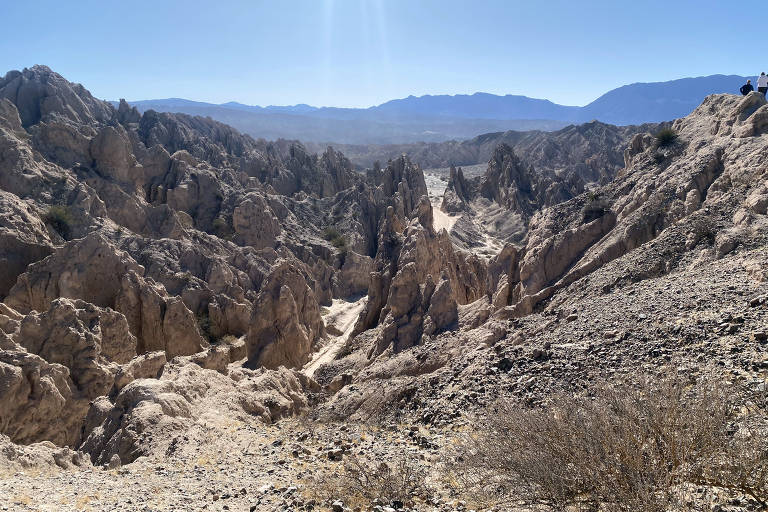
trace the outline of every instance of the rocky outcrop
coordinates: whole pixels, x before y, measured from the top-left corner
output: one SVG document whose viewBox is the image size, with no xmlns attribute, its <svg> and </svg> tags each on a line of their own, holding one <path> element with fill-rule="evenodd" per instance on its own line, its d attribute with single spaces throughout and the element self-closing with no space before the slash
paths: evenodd
<svg viewBox="0 0 768 512">
<path fill-rule="evenodd" d="M 151 352 L 140 355 L 134 358 L 127 364 L 122 366 L 115 376 L 114 386 L 117 392 L 131 382 L 138 379 L 157 378 L 160 376 L 164 367 L 167 362 L 165 352 L 161 351 Z"/>
<path fill-rule="evenodd" d="M 268 247 L 274 247 L 277 238 L 281 231 L 280 223 L 263 197 L 255 193 L 248 193 L 233 210 L 232 223 L 236 236 L 235 240 L 241 244 L 251 246 L 257 249 L 262 249 Z"/>
<path fill-rule="evenodd" d="M 102 236 L 94 234 L 83 239 L 71 242 L 52 255 L 37 263 L 30 266 L 28 271 L 20 277 L 6 298 L 5 303 L 23 313 L 47 310 L 50 303 L 58 297 L 80 299 L 103 308 L 110 308 L 123 314 L 127 320 L 131 333 L 137 338 L 137 351 L 141 353 L 162 349 L 171 357 L 198 352 L 207 344 L 202 338 L 195 317 L 179 298 L 169 297 L 162 285 L 143 278 L 144 268 L 124 252 L 119 250 Z"/>
<path fill-rule="evenodd" d="M 303 365 L 325 331 L 319 308 L 334 297 L 357 295 L 366 289 L 380 218 L 388 205 L 409 210 L 424 187 L 422 174 L 404 161 L 377 181 L 355 173 L 346 157 L 330 148 L 320 156 L 308 153 L 299 143 L 256 141 L 210 119 L 138 111 L 122 101 L 114 108 L 44 67 L 37 66 L 0 79 L 0 263 L 6 271 L 0 278 L 0 430 L 14 442 L 50 441 L 65 446 L 79 446 L 84 423 L 94 458 L 105 452 L 129 460 L 145 440 L 137 431 L 167 432 L 199 415 L 197 393 L 219 386 L 212 401 L 270 421 L 304 408 L 303 390 L 315 386 L 303 376 L 283 370 L 262 375 L 239 369 L 243 365 L 274 367 Z M 145 382 L 141 396 L 166 377 L 176 383 L 158 392 L 158 401 L 126 398 L 136 381 Z M 95 421 L 103 407 L 122 411 L 111 424 Z M 183 397 L 191 409 L 175 397 L 162 401 L 171 392 Z M 183 373 L 202 382 L 178 382 Z M 332 239 L 324 233 L 331 226 L 339 234 Z M 95 402 L 89 420 L 85 421 L 89 401 Z"/>
<path fill-rule="evenodd" d="M 714 243 L 716 256 L 721 257 L 734 249 L 744 230 L 738 225 L 748 222 L 749 214 L 726 214 L 741 204 L 757 204 L 754 198 L 759 197 L 760 171 L 752 163 L 761 150 L 759 141 L 745 135 L 744 126 L 752 127 L 765 101 L 756 95 L 740 98 L 728 95 L 711 96 L 689 117 L 672 122 L 671 128 L 679 137 L 669 147 L 659 147 L 650 136 L 636 136 L 624 156 L 629 167 L 621 172 L 611 185 L 544 211 L 532 223 L 529 238 L 518 267 L 519 278 L 509 299 L 511 305 L 501 314 L 516 316 L 525 315 L 559 291 L 609 263 L 630 253 L 634 259 L 643 259 L 645 251 L 655 251 L 656 239 L 667 248 L 666 264 L 649 255 L 646 262 L 627 272 L 638 280 L 668 272 L 685 252 L 703 243 Z"/>
<path fill-rule="evenodd" d="M 297 414 L 307 406 L 305 391 L 318 390 L 317 384 L 298 372 L 284 369 L 255 371 L 240 369 L 227 376 L 192 364 L 169 368 L 159 379 L 145 379 L 137 380 L 124 387 L 112 402 L 104 396 L 93 403 L 85 420 L 82 450 L 90 454 L 95 463 L 106 463 L 116 454 L 125 465 L 141 455 L 167 449 L 176 436 L 184 433 L 203 415 L 218 411 L 231 415 L 254 415 L 269 423 L 288 415 Z"/>
<path fill-rule="evenodd" d="M 452 165 L 450 168 L 448 182 L 443 197 L 441 208 L 444 212 L 454 214 L 463 212 L 467 208 L 467 204 L 474 195 L 470 189 L 470 185 L 465 178 L 460 166 L 458 169 Z"/>
<path fill-rule="evenodd" d="M 576 176 L 588 183 L 606 184 L 624 167 L 623 153 L 629 142 L 636 134 L 655 133 L 667 123 L 632 126 L 616 126 L 597 121 L 592 121 L 581 124 L 575 124 L 553 131 L 514 131 L 486 133 L 471 139 L 438 143 L 428 142 L 371 146 L 343 145 L 338 147 L 359 167 L 372 167 L 375 161 L 385 162 L 406 153 L 410 159 L 426 169 L 448 168 L 452 166 L 464 166 L 465 173 L 470 166 L 486 165 L 500 144 L 508 144 L 520 158 L 538 170 L 557 173 L 566 176 Z"/>
<path fill-rule="evenodd" d="M 247 348 L 249 361 L 254 365 L 275 368 L 282 365 L 293 367 L 301 367 L 306 363 L 314 344 L 324 332 L 324 325 L 320 315 L 318 303 L 312 290 L 307 284 L 299 269 L 286 260 L 273 267 L 254 303 L 254 308 L 247 337 Z"/>
<path fill-rule="evenodd" d="M 67 447 L 58 447 L 49 441 L 42 442 L 29 445 L 14 444 L 8 436 L 0 433 L 0 466 L 14 472 L 31 470 L 47 472 L 57 469 L 67 470 L 91 467 L 89 458 L 81 452 L 75 451 Z"/>
<path fill-rule="evenodd" d="M 119 278 L 131 272 L 143 275 L 144 269 L 125 253 L 118 250 L 102 236 L 95 234 L 80 240 L 70 242 L 54 254 L 31 266 L 25 274 L 21 276 L 6 298 L 5 303 L 23 313 L 27 313 L 33 310 L 44 311 L 52 301 L 59 297 L 78 298 L 97 305 L 108 307 L 114 306 L 120 290 Z"/>
<path fill-rule="evenodd" d="M 425 179 L 422 171 L 403 155 L 389 162 L 384 169 L 373 169 L 373 178 L 378 188 L 378 202 L 383 203 L 386 207 L 393 206 L 396 215 L 402 219 L 407 218 L 416 206 L 422 196 L 428 195 Z"/>
<path fill-rule="evenodd" d="M 571 183 L 565 182 L 555 175 L 536 170 L 531 166 L 518 158 L 510 146 L 501 143 L 494 152 L 489 162 L 487 171 L 479 181 L 478 190 L 480 195 L 528 218 L 539 209 L 565 201 L 583 191 L 583 184 L 577 180 Z"/>
<path fill-rule="evenodd" d="M 60 118 L 73 123 L 86 124 L 95 119 L 100 122 L 107 122 L 113 118 L 113 109 L 103 102 L 96 99 L 80 84 L 72 84 L 45 66 L 37 65 L 23 71 L 9 71 L 0 82 L 0 98 L 6 98 L 16 105 L 22 124 L 26 128 L 48 119 Z"/>
<path fill-rule="evenodd" d="M 487 256 L 492 257 L 494 250 L 489 255 L 487 239 L 498 240 L 503 244 L 509 243 L 522 244 L 528 231 L 530 220 L 542 209 L 566 201 L 585 191 L 585 181 L 576 173 L 555 172 L 546 168 L 537 168 L 520 158 L 510 145 L 503 143 L 495 147 L 484 174 L 466 180 L 461 171 L 452 167 L 441 207 L 445 213 L 462 215 L 453 225 L 452 232 L 455 240 L 464 247 L 481 249 Z"/>
<path fill-rule="evenodd" d="M 344 298 L 357 296 L 365 294 L 368 290 L 369 278 L 373 262 L 371 257 L 348 251 L 344 255 L 338 271 L 334 275 L 332 284 L 335 297 L 340 297 Z"/>
<path fill-rule="evenodd" d="M 365 173 L 355 173 L 344 156 L 332 149 L 316 156 L 294 141 L 256 141 L 210 119 L 136 111 L 123 101 L 113 108 L 43 68 L 8 75 L 0 84 L 0 234 L 0 362 L 0 467 L 12 459 L 11 471 L 39 456 L 43 466 L 88 467 L 75 448 L 108 470 L 135 463 L 124 471 L 90 471 L 66 480 L 73 486 L 105 476 L 136 484 L 147 475 L 178 478 L 181 464 L 192 464 L 198 480 L 230 463 L 274 462 L 279 481 L 321 455 L 337 460 L 351 449 L 382 459 L 375 443 L 435 450 L 446 437 L 432 434 L 505 398 L 539 406 L 561 391 L 588 394 L 604 381 L 630 380 L 639 373 L 682 373 L 692 386 L 702 363 L 725 369 L 728 378 L 759 390 L 764 368 L 768 186 L 765 168 L 766 101 L 760 95 L 711 97 L 690 117 L 667 124 L 678 136 L 664 142 L 651 133 L 590 123 L 549 134 L 491 134 L 479 144 L 494 146 L 486 174 L 475 180 L 452 168 L 443 207 L 460 218 L 432 210 L 440 180 L 426 182 L 420 168 L 402 155 Z M 269 427 L 260 424 L 311 411 L 313 416 L 408 426 L 402 438 L 383 431 L 364 439 L 356 427 L 328 428 L 301 421 Z M 252 496 L 247 477 L 235 500 L 229 483 L 211 486 L 220 504 L 269 506 L 267 496 L 285 496 L 284 507 L 300 507 L 295 489 Z M 172 506 L 187 506 L 185 491 Z M 47 443 L 21 449 L 12 443 Z"/>
<path fill-rule="evenodd" d="M 329 146 L 319 159 L 318 166 L 321 182 L 320 197 L 333 196 L 339 192 L 353 186 L 357 181 L 356 173 L 353 171 L 351 162 L 342 154 Z"/>
<path fill-rule="evenodd" d="M 19 275 L 25 271 L 28 265 L 44 258 L 52 252 L 53 246 L 45 226 L 32 212 L 30 207 L 13 194 L 0 190 L 0 266 L 3 270 L 0 274 L 0 300 L 8 293 Z"/>
<path fill-rule="evenodd" d="M 2 304 L 0 308 L 0 368 L 0 431 L 16 442 L 50 441 L 63 446 L 76 446 L 80 439 L 82 423 L 87 413 L 90 401 L 110 393 L 115 387 L 119 389 L 136 378 L 156 377 L 166 360 L 163 352 L 136 357 L 136 338 L 129 332 L 128 323 L 123 315 L 109 308 L 100 308 L 80 300 L 60 298 L 54 300 L 46 311 L 39 313 L 35 311 L 23 315 Z"/>
<path fill-rule="evenodd" d="M 0 434 L 6 435 L 15 443 L 26 444 L 43 440 L 51 441 L 60 446 L 72 446 L 78 441 L 80 421 L 87 411 L 88 401 L 79 399 L 69 376 L 69 371 L 64 365 L 47 363 L 42 357 L 24 351 L 20 346 L 13 350 L 0 349 Z"/>
<path fill-rule="evenodd" d="M 112 310 L 97 307 L 79 300 L 55 299 L 47 311 L 40 313 L 32 313 L 24 317 L 14 338 L 20 346 L 52 363 L 60 364 L 67 367 L 71 378 L 81 396 L 92 399 L 110 392 L 118 365 L 112 363 L 126 363 L 135 356 L 136 338 L 129 332 L 127 321 L 123 315 Z"/>
<path fill-rule="evenodd" d="M 485 266 L 475 257 L 455 250 L 447 232 L 436 233 L 433 228 L 432 206 L 424 195 L 412 213 L 407 226 L 403 226 L 393 208 L 389 208 L 379 236 L 379 247 L 369 285 L 368 300 L 352 332 L 352 337 L 376 326 L 377 332 L 376 339 L 368 354 L 369 358 L 381 354 L 390 347 L 394 353 L 418 344 L 423 335 L 432 335 L 457 326 L 458 315 L 457 305 L 474 301 L 486 293 L 486 279 Z"/>
</svg>

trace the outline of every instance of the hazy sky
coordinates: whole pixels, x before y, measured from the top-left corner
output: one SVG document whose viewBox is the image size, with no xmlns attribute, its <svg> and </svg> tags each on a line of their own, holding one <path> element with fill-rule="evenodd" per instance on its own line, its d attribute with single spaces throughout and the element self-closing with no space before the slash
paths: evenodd
<svg viewBox="0 0 768 512">
<path fill-rule="evenodd" d="M 634 1 L 398 0 L 148 1 L 0 0 L 0 73 L 44 63 L 70 80 L 84 84 L 98 98 L 130 100 L 177 97 L 220 103 L 231 100 L 257 105 L 305 103 L 334 106 L 368 106 L 408 95 L 470 93 L 521 94 L 581 106 L 614 87 L 638 81 L 658 81 L 712 74 L 755 74 L 768 69 L 768 11 L 765 4 L 693 0 Z"/>
</svg>

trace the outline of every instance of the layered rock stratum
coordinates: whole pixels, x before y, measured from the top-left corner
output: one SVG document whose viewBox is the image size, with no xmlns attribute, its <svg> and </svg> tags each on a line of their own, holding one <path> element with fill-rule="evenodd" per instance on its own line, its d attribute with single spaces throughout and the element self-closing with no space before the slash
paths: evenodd
<svg viewBox="0 0 768 512">
<path fill-rule="evenodd" d="M 306 479 L 352 453 L 378 460 L 415 451 L 433 471 L 455 432 L 471 427 L 471 417 L 504 396 L 539 405 L 555 392 L 577 393 L 642 372 L 655 376 L 678 371 L 692 377 L 713 368 L 749 388 L 765 387 L 768 329 L 768 105 L 761 95 L 712 95 L 690 116 L 665 124 L 677 137 L 665 145 L 642 127 L 615 129 L 594 123 L 568 129 L 572 140 L 495 145 L 483 175 L 468 178 L 459 167 L 451 169 L 444 195 L 433 201 L 423 171 L 405 155 L 358 173 L 344 155 L 330 148 L 317 156 L 296 142 L 255 140 L 208 118 L 136 110 L 122 100 L 116 108 L 41 65 L 0 78 L 0 475 L 0 493 L 14 509 L 207 509 L 294 510 L 337 505 L 312 500 L 303 494 Z M 441 486 L 420 510 L 461 508 Z"/>
</svg>

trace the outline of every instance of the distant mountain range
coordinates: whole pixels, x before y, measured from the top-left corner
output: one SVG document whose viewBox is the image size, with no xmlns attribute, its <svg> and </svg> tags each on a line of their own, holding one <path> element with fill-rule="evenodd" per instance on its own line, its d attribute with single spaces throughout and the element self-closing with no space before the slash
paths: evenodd
<svg viewBox="0 0 768 512">
<path fill-rule="evenodd" d="M 501 96 L 485 93 L 466 95 L 430 95 L 392 100 L 370 108 L 350 108 L 316 107 L 304 104 L 289 106 L 250 106 L 235 102 L 214 104 L 175 98 L 129 102 L 141 111 L 152 110 L 206 116 L 230 125 L 254 137 L 269 139 L 285 138 L 313 142 L 330 142 L 350 144 L 400 144 L 420 141 L 433 142 L 470 138 L 482 133 L 512 130 L 557 130 L 567 125 L 595 120 L 616 125 L 628 125 L 666 121 L 685 116 L 694 110 L 707 95 L 717 93 L 738 93 L 738 88 L 749 78 L 736 75 L 713 75 L 662 82 L 629 84 L 610 91 L 583 107 L 559 105 L 548 100 L 516 95 Z"/>
</svg>

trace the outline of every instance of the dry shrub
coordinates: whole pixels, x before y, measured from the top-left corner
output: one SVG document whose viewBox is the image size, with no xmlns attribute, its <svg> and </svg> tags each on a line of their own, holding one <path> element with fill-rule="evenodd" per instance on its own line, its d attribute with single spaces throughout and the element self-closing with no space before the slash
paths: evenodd
<svg viewBox="0 0 768 512">
<path fill-rule="evenodd" d="M 529 409 L 509 403 L 497 403 L 473 433 L 463 437 L 449 467 L 467 495 L 485 503 L 521 499 L 530 503 L 547 505 L 559 510 L 574 506 L 586 510 L 646 511 L 685 510 L 682 489 L 688 485 L 717 486 L 750 496 L 764 507 L 768 496 L 768 454 L 761 426 L 745 421 L 756 416 L 736 414 L 743 409 L 735 407 L 735 394 L 713 380 L 701 381 L 689 387 L 681 379 L 668 379 L 661 382 L 646 380 L 639 386 L 602 387 L 593 398 L 555 397 L 546 409 Z"/>
<path fill-rule="evenodd" d="M 337 466 L 336 471 L 330 470 L 312 479 L 307 485 L 314 498 L 324 501 L 341 500 L 345 505 L 365 510 L 375 503 L 391 504 L 397 502 L 407 507 L 413 506 L 417 500 L 429 498 L 430 490 L 426 482 L 427 472 L 423 465 L 414 457 L 407 454 L 400 454 L 385 461 L 365 459 L 354 455 L 346 455 L 342 463 Z"/>
<path fill-rule="evenodd" d="M 220 344 L 221 343 L 229 345 L 235 344 L 239 339 L 239 338 L 231 334 L 227 334 L 223 336 L 218 340 Z"/>
<path fill-rule="evenodd" d="M 674 144 L 678 141 L 679 137 L 676 131 L 670 128 L 664 128 L 655 133 L 655 141 L 656 147 L 668 147 Z"/>
<path fill-rule="evenodd" d="M 611 209 L 610 203 L 606 200 L 590 193 L 588 200 L 582 210 L 582 223 L 588 223 L 600 218 L 607 214 Z"/>
<path fill-rule="evenodd" d="M 66 240 L 70 238 L 73 219 L 70 209 L 66 206 L 57 205 L 53 205 L 45 213 L 42 218 L 45 223 L 49 225 Z"/>
<path fill-rule="evenodd" d="M 688 222 L 688 238 L 691 248 L 700 242 L 710 244 L 714 243 L 718 230 L 717 222 L 711 217 L 703 215 L 698 215 L 694 214 L 689 217 Z"/>
</svg>

